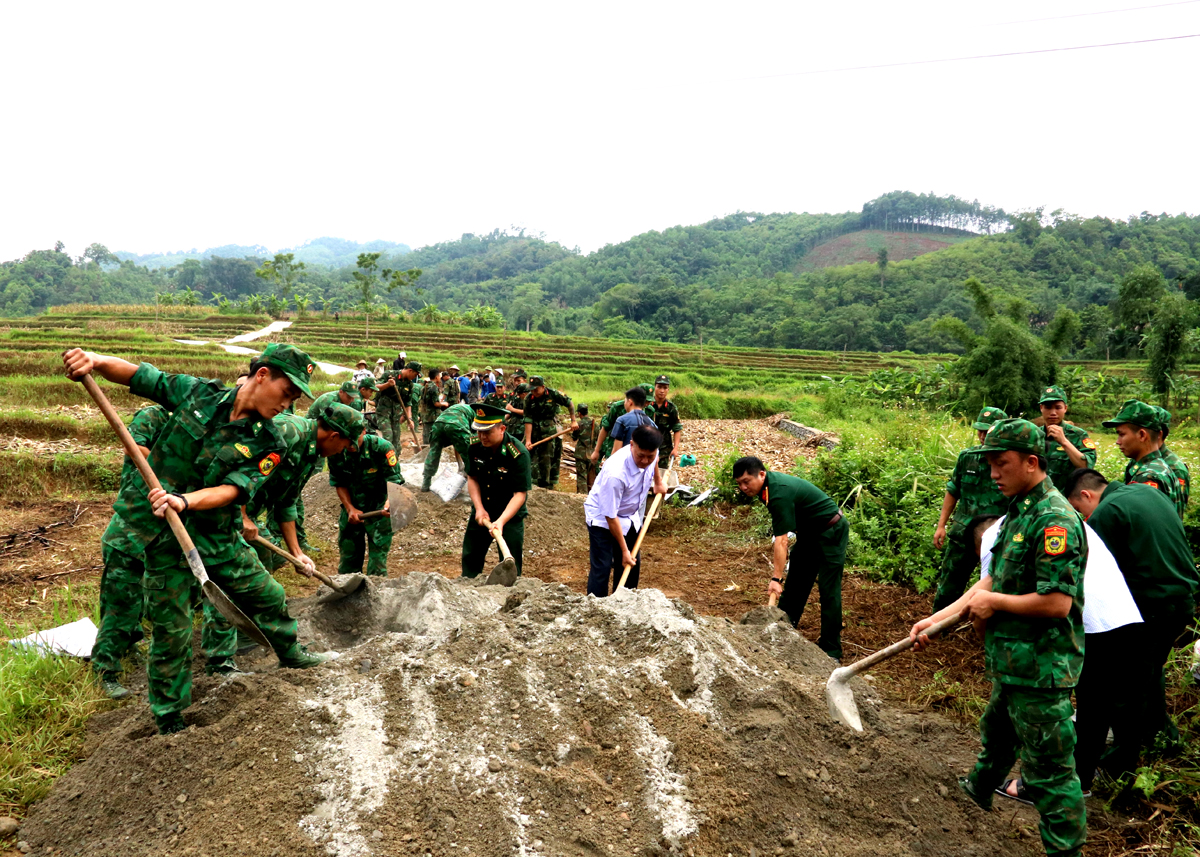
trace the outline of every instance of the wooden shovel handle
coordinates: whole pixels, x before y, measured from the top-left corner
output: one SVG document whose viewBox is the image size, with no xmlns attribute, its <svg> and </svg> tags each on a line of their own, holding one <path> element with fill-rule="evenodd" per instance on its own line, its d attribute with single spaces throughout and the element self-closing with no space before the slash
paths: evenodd
<svg viewBox="0 0 1200 857">
<path fill-rule="evenodd" d="M 491 534 L 496 541 L 501 554 L 502 560 L 506 560 L 511 558 L 511 553 L 503 537 L 501 528 L 497 526 L 490 530 Z"/>
<path fill-rule="evenodd" d="M 856 675 L 876 664 L 912 647 L 915 641 L 911 638 L 905 638 L 854 663 L 844 668 L 846 678 Z M 963 618 L 963 614 L 956 614 L 940 621 L 921 632 L 927 636 L 933 636 L 948 629 L 957 623 Z"/>
<path fill-rule="evenodd" d="M 288 551 L 274 544 L 260 535 L 252 538 L 252 542 L 277 554 L 290 562 L 307 577 L 310 573 L 308 569 L 302 564 L 300 560 Z M 310 574 L 332 589 L 335 588 L 331 579 L 319 571 L 314 569 Z"/>
<path fill-rule="evenodd" d="M 635 563 L 650 525 L 655 518 L 666 494 L 656 494 L 647 515 L 631 553 Z M 617 589 L 624 587 L 633 566 L 625 565 Z M 666 472 L 670 472 L 674 459 L 670 458 Z"/>
<path fill-rule="evenodd" d="M 79 380 L 120 439 L 125 452 L 133 462 L 150 489 L 162 489 L 161 484 L 125 425 L 90 373 L 84 376 Z M 173 508 L 168 504 L 166 508 L 166 520 L 185 554 L 195 551 L 195 547 L 185 526 Z"/>
<path fill-rule="evenodd" d="M 383 509 L 369 512 L 361 513 L 362 519 L 366 520 L 385 517 L 391 514 L 389 510 Z"/>
<path fill-rule="evenodd" d="M 527 449 L 533 449 L 541 444 L 549 441 L 566 434 L 573 430 L 569 427 L 553 435 L 542 439 L 531 444 Z"/>
</svg>

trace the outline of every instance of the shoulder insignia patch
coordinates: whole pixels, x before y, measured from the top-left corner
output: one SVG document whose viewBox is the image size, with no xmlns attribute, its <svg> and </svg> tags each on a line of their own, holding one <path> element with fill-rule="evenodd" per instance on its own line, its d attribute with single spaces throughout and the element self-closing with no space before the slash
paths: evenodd
<svg viewBox="0 0 1200 857">
<path fill-rule="evenodd" d="M 369 468 L 364 472 L 369 473 L 375 473 L 377 472 L 377 468 L 371 467 L 373 468 Z"/>
<path fill-rule="evenodd" d="M 1160 487 L 1158 482 L 1153 480 L 1147 480 L 1144 484 L 1157 489 Z"/>
<path fill-rule="evenodd" d="M 262 422 L 260 421 L 258 422 L 257 422 L 253 425 L 253 429 L 255 432 L 259 431 L 262 427 Z"/>
<path fill-rule="evenodd" d="M 397 457 L 394 449 L 387 451 L 386 458 L 387 462 L 390 467 L 396 467 L 397 463 Z"/>
<path fill-rule="evenodd" d="M 1059 526 L 1045 527 L 1044 534 L 1044 540 L 1045 552 L 1049 555 L 1058 555 L 1065 552 L 1067 544 L 1067 532 L 1066 528 Z"/>
<path fill-rule="evenodd" d="M 1089 437 L 1083 439 L 1084 446 L 1090 449 L 1096 449 L 1097 447 L 1096 443 Z"/>
<path fill-rule="evenodd" d="M 1016 533 L 1011 540 L 1015 543 L 1020 543 L 1024 541 L 1024 537 L 1023 533 Z"/>
<path fill-rule="evenodd" d="M 1186 481 L 1182 478 L 1178 478 L 1178 482 L 1181 487 L 1185 487 L 1186 485 Z"/>
<path fill-rule="evenodd" d="M 253 456 L 249 448 L 243 444 L 238 443 L 234 445 L 236 450 L 241 453 L 244 457 L 249 458 Z"/>
<path fill-rule="evenodd" d="M 258 468 L 264 476 L 268 475 L 273 471 L 280 461 L 280 456 L 276 453 L 270 453 L 259 462 Z"/>
</svg>

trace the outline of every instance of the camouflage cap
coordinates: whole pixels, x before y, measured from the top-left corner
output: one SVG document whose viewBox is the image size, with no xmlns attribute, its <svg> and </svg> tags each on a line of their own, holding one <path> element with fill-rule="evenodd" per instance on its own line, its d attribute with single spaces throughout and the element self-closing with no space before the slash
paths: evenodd
<svg viewBox="0 0 1200 857">
<path fill-rule="evenodd" d="M 353 380 L 343 381 L 339 388 L 339 391 L 353 397 L 358 395 L 358 385 Z"/>
<path fill-rule="evenodd" d="M 313 362 L 306 353 L 292 345 L 283 343 L 273 343 L 268 345 L 260 355 L 252 361 L 273 367 L 283 372 L 293 384 L 297 386 L 306 397 L 314 398 L 308 384 L 315 369 Z"/>
<path fill-rule="evenodd" d="M 1052 385 L 1043 389 L 1037 404 L 1042 404 L 1057 401 L 1062 401 L 1067 404 L 1067 398 L 1062 387 L 1057 385 Z"/>
<path fill-rule="evenodd" d="M 422 369 L 422 364 L 417 361 L 410 361 L 405 364 L 403 368 L 409 370 L 415 371 L 419 373 Z"/>
<path fill-rule="evenodd" d="M 365 422 L 361 413 L 349 406 L 334 402 L 323 410 L 319 417 L 328 427 L 350 440 L 356 448 L 365 430 Z"/>
<path fill-rule="evenodd" d="M 359 379 L 356 386 L 361 390 L 362 389 L 375 390 L 379 388 L 375 378 L 369 374 Z"/>
<path fill-rule="evenodd" d="M 1165 431 L 1169 430 L 1170 424 L 1172 417 L 1171 413 L 1165 409 L 1160 407 L 1154 407 L 1159 417 L 1159 423 L 1158 427 L 1160 431 Z"/>
<path fill-rule="evenodd" d="M 576 407 L 576 414 L 587 414 L 589 411 L 589 407 L 587 403 L 579 403 Z"/>
<path fill-rule="evenodd" d="M 1045 453 L 1045 443 L 1043 431 L 1032 422 L 1018 418 L 1008 418 L 995 421 L 988 430 L 982 444 L 983 449 L 991 451 L 1012 450 L 1040 455 Z"/>
<path fill-rule="evenodd" d="M 638 385 L 646 392 L 649 394 L 653 394 L 653 385 L 647 383 L 643 383 Z"/>
<path fill-rule="evenodd" d="M 544 379 L 540 376 L 536 375 L 528 378 L 528 383 L 531 388 L 543 387 L 545 384 Z"/>
<path fill-rule="evenodd" d="M 1117 414 L 1112 418 L 1101 423 L 1106 428 L 1113 428 L 1122 424 L 1131 424 L 1153 430 L 1159 430 L 1160 418 L 1157 408 L 1139 400 L 1131 399 L 1125 402 Z"/>
<path fill-rule="evenodd" d="M 1008 415 L 1001 409 L 989 406 L 983 408 L 979 413 L 978 417 L 972 424 L 973 429 L 982 431 L 986 431 L 990 428 L 992 424 L 1000 420 L 1008 419 Z"/>
</svg>

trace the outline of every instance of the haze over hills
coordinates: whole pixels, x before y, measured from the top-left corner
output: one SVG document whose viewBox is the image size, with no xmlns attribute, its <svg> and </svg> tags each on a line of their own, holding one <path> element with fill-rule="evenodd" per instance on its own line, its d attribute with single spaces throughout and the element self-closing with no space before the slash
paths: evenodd
<svg viewBox="0 0 1200 857">
<path fill-rule="evenodd" d="M 331 237 L 321 237 L 290 248 L 284 248 L 274 251 L 262 245 L 239 245 L 233 244 L 210 248 L 202 251 L 196 249 L 158 254 L 137 254 L 118 250 L 112 254 L 122 261 L 130 261 L 150 269 L 165 268 L 177 265 L 188 259 L 202 260 L 214 257 L 231 258 L 269 258 L 276 253 L 292 253 L 296 259 L 310 265 L 319 265 L 336 268 L 355 264 L 359 253 L 370 252 L 385 252 L 398 255 L 409 252 L 411 248 L 402 243 L 379 240 L 362 243 Z"/>
</svg>

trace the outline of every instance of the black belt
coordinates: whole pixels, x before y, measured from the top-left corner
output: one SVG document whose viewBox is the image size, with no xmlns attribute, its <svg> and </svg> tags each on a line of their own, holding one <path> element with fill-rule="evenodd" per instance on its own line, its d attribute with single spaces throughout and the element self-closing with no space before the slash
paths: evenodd
<svg viewBox="0 0 1200 857">
<path fill-rule="evenodd" d="M 843 517 L 839 510 L 834 516 L 832 516 L 819 532 L 823 532 L 835 526 Z"/>
</svg>

